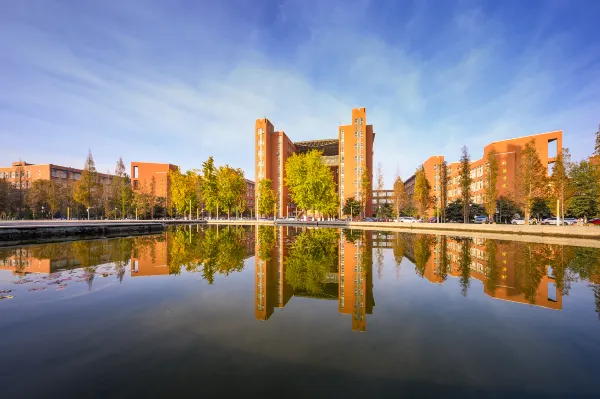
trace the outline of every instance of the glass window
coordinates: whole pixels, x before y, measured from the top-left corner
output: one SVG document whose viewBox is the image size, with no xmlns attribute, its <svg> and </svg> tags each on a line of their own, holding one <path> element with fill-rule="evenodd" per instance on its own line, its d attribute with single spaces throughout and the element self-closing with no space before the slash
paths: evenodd
<svg viewBox="0 0 600 399">
<path fill-rule="evenodd" d="M 134 176 L 132 177 L 136 178 L 139 178 L 138 171 L 138 166 L 134 166 L 134 174 L 133 172 Z"/>
</svg>

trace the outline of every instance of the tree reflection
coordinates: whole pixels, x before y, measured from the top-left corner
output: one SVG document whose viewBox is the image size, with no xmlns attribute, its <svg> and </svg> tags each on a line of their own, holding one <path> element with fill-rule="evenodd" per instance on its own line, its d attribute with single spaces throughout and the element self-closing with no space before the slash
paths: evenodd
<svg viewBox="0 0 600 399">
<path fill-rule="evenodd" d="M 417 272 L 419 276 L 423 277 L 426 269 L 427 263 L 431 256 L 431 248 L 434 241 L 434 237 L 429 235 L 421 234 L 416 234 L 414 241 L 414 246 L 415 264 Z"/>
<path fill-rule="evenodd" d="M 448 253 L 447 242 L 447 236 L 442 236 L 439 240 L 439 255 L 440 253 L 439 259 L 438 274 L 442 282 L 446 281 L 448 273 L 450 266 L 450 257 Z"/>
<path fill-rule="evenodd" d="M 485 243 L 486 261 L 486 283 L 485 281 L 486 288 L 490 294 L 490 295 L 494 296 L 496 290 L 496 286 L 501 275 L 499 266 L 497 260 L 497 244 L 496 240 L 487 239 Z"/>
<path fill-rule="evenodd" d="M 516 245 L 515 264 L 518 280 L 519 287 L 525 298 L 530 304 L 535 304 L 537 291 L 543 276 L 547 274 L 546 267 L 550 262 L 551 256 L 550 246 L 543 244 L 526 243 Z"/>
<path fill-rule="evenodd" d="M 292 288 L 297 289 L 304 290 L 312 294 L 321 293 L 323 290 L 323 282 L 329 272 L 335 271 L 337 263 L 337 243 L 338 237 L 335 230 L 325 229 L 315 229 L 313 230 L 308 230 L 298 235 L 291 246 L 289 255 L 286 261 L 285 278 Z"/>
<path fill-rule="evenodd" d="M 462 238 L 457 240 L 457 242 L 460 242 L 459 263 L 460 283 L 461 291 L 462 295 L 466 297 L 468 295 L 468 291 L 470 287 L 470 267 L 472 262 L 472 258 L 470 248 L 472 240 L 469 238 Z"/>
<path fill-rule="evenodd" d="M 272 256 L 271 254 L 276 242 L 276 234 L 274 226 L 258 226 L 258 256 L 266 262 L 270 261 Z"/>
</svg>

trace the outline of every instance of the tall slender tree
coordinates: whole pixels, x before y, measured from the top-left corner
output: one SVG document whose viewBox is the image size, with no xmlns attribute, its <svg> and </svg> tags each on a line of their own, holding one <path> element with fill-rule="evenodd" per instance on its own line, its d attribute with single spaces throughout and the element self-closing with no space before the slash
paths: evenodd
<svg viewBox="0 0 600 399">
<path fill-rule="evenodd" d="M 532 207 L 536 198 L 542 197 L 546 197 L 548 192 L 547 187 L 547 171 L 542 164 L 535 147 L 535 140 L 530 140 L 521 152 L 520 157 L 518 161 L 514 192 L 515 196 L 515 200 L 522 208 L 524 212 L 525 224 L 528 225 L 531 213 Z"/>
<path fill-rule="evenodd" d="M 432 199 L 431 194 L 431 186 L 428 180 L 423 166 L 416 170 L 415 183 L 414 196 L 415 206 L 417 207 L 420 217 L 424 218 L 426 217 L 427 209 L 430 207 Z"/>
<path fill-rule="evenodd" d="M 471 202 L 471 186 L 473 179 L 471 176 L 470 166 L 471 164 L 470 157 L 467 146 L 463 146 L 461 150 L 461 154 L 459 170 L 459 184 L 461 191 L 461 195 L 463 206 L 463 220 L 464 224 L 469 223 L 469 217 L 470 213 L 469 209 Z"/>
<path fill-rule="evenodd" d="M 102 188 L 91 151 L 89 151 L 80 179 L 76 182 L 74 196 L 75 201 L 79 203 L 87 209 L 91 209 L 99 205 L 99 202 L 102 195 Z"/>
<path fill-rule="evenodd" d="M 13 187 L 11 183 L 5 178 L 0 178 L 0 217 L 5 218 L 9 216 L 12 211 L 12 191 Z"/>
<path fill-rule="evenodd" d="M 570 171 L 570 154 L 568 149 L 564 148 L 561 153 L 557 154 L 556 159 L 550 180 L 551 185 L 552 195 L 555 199 L 559 201 L 559 213 L 562 220 L 564 220 L 566 202 L 571 198 L 573 192 L 570 183 L 569 173 Z"/>
<path fill-rule="evenodd" d="M 440 193 L 440 202 L 439 200 L 441 222 L 446 222 L 446 208 L 448 204 L 448 186 L 450 177 L 449 174 L 446 161 L 444 161 L 438 165 L 439 171 Z"/>
<path fill-rule="evenodd" d="M 25 162 L 20 159 L 15 169 L 15 175 L 14 182 L 19 194 L 18 207 L 19 216 L 22 216 L 23 208 L 25 204 L 25 191 L 29 188 L 30 184 L 30 177 L 28 172 L 25 168 Z"/>
<path fill-rule="evenodd" d="M 598 130 L 595 134 L 596 138 L 595 139 L 595 146 L 594 155 L 600 155 L 600 123 L 598 129 Z"/>
<path fill-rule="evenodd" d="M 376 205 L 377 207 L 376 212 L 379 218 L 380 212 L 380 207 L 382 206 L 381 202 L 381 198 L 383 194 L 384 186 L 384 177 L 382 169 L 382 164 L 378 162 L 378 165 L 376 173 L 376 189 L 378 193 L 379 198 Z M 386 198 L 385 203 L 387 203 L 387 199 Z"/>
<path fill-rule="evenodd" d="M 499 168 L 496 156 L 496 152 L 493 150 L 487 154 L 485 167 L 486 171 L 484 179 L 485 188 L 484 195 L 485 201 L 484 201 L 486 212 L 490 222 L 495 222 L 494 218 L 496 211 L 498 193 L 497 186 L 498 170 Z"/>
<path fill-rule="evenodd" d="M 243 171 L 233 168 L 228 165 L 218 167 L 216 177 L 218 192 L 218 205 L 227 210 L 228 219 L 230 218 L 232 209 L 233 211 L 243 199 L 246 188 Z"/>
<path fill-rule="evenodd" d="M 372 197 L 372 183 L 370 179 L 369 173 L 366 167 L 365 168 L 363 164 L 362 170 L 363 170 L 361 175 L 360 182 L 361 191 L 360 192 L 360 200 L 362 204 L 363 210 L 363 217 L 367 217 L 366 213 L 371 201 Z M 372 216 L 371 214 L 367 216 Z"/>
<path fill-rule="evenodd" d="M 217 208 L 218 198 L 217 175 L 217 169 L 215 166 L 213 157 L 211 155 L 202 165 L 202 174 L 200 180 L 200 187 L 201 197 L 204 203 L 204 207 L 212 217 L 212 212 L 216 212 Z"/>
<path fill-rule="evenodd" d="M 392 200 L 393 200 L 396 217 L 399 218 L 403 209 L 407 206 L 409 201 L 408 196 L 405 190 L 405 186 L 403 181 L 399 175 L 397 174 L 394 181 L 393 190 L 393 196 Z"/>
</svg>

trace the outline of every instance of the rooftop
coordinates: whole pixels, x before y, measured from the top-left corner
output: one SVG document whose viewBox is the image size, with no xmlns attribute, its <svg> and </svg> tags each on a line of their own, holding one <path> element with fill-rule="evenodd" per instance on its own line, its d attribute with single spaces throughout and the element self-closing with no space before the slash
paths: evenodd
<svg viewBox="0 0 600 399">
<path fill-rule="evenodd" d="M 315 140 L 296 142 L 294 144 L 296 148 L 299 153 L 304 153 L 314 149 L 321 151 L 323 156 L 334 156 L 339 154 L 339 139 L 325 139 L 323 140 Z"/>
</svg>

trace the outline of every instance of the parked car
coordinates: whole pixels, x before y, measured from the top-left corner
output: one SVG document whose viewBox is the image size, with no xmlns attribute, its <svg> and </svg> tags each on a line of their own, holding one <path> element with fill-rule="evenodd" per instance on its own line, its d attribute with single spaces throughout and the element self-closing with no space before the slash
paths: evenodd
<svg viewBox="0 0 600 399">
<path fill-rule="evenodd" d="M 525 223 L 525 219 L 523 218 L 515 218 L 511 220 L 511 224 L 514 225 L 524 225 Z"/>
<path fill-rule="evenodd" d="M 565 225 L 576 225 L 577 223 L 577 219 L 575 218 L 566 218 L 564 219 Z"/>
<path fill-rule="evenodd" d="M 484 224 L 489 222 L 487 216 L 475 216 L 474 219 L 474 223 L 477 224 Z"/>
<path fill-rule="evenodd" d="M 600 218 L 594 218 L 596 219 L 592 219 L 588 221 L 589 224 L 598 225 L 600 225 Z"/>
<path fill-rule="evenodd" d="M 400 222 L 407 223 L 416 223 L 417 221 L 418 220 L 413 217 L 400 217 L 398 221 Z"/>
<path fill-rule="evenodd" d="M 436 217 L 432 217 L 428 219 L 428 223 L 437 223 L 437 219 Z"/>
<path fill-rule="evenodd" d="M 558 225 L 567 225 L 567 226 L 576 224 L 577 223 L 577 219 L 573 218 L 565 218 L 564 220 L 560 218 L 558 218 Z M 551 217 L 543 220 L 540 223 L 544 225 L 557 225 L 557 218 L 555 217 Z"/>
</svg>

